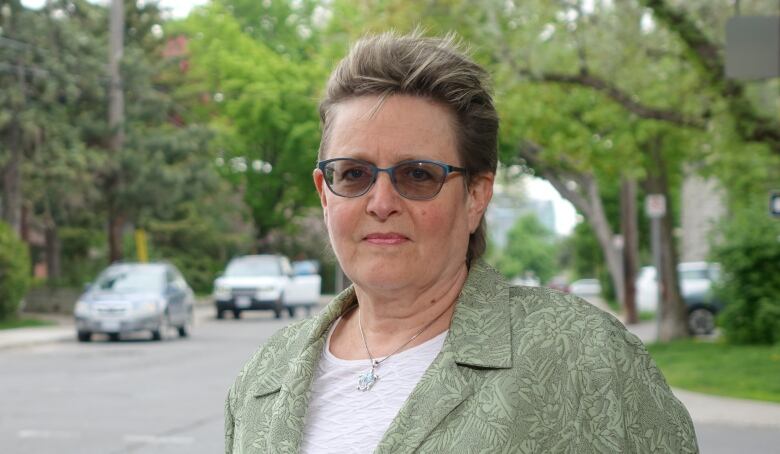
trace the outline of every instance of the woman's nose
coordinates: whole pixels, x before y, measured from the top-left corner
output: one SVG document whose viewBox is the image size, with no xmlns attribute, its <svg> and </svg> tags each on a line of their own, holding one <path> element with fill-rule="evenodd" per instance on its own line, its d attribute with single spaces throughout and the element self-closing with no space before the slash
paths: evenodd
<svg viewBox="0 0 780 454">
<path fill-rule="evenodd" d="M 385 172 L 380 172 L 373 186 L 367 194 L 368 198 L 366 209 L 368 213 L 375 216 L 381 220 L 387 219 L 392 215 L 399 212 L 402 204 L 401 197 L 393 186 L 390 175 Z"/>
</svg>

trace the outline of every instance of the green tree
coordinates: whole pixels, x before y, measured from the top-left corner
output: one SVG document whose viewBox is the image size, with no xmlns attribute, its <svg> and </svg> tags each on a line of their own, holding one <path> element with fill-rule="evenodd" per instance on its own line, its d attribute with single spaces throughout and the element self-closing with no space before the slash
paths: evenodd
<svg viewBox="0 0 780 454">
<path fill-rule="evenodd" d="M 713 7 L 712 2 L 695 2 L 692 9 L 679 8 L 666 0 L 640 0 L 641 4 L 651 9 L 654 17 L 678 37 L 685 49 L 687 56 L 714 94 L 718 96 L 724 101 L 726 110 L 734 122 L 734 130 L 743 141 L 763 143 L 775 154 L 780 156 L 780 123 L 777 118 L 778 98 L 769 103 L 770 112 L 764 112 L 747 91 L 751 88 L 747 83 L 727 78 L 725 72 L 725 62 L 723 38 L 724 23 L 723 19 L 732 5 L 727 1 Z M 735 14 L 755 12 L 776 15 L 780 13 L 780 6 L 775 2 L 758 0 L 745 3 L 743 11 Z M 708 30 L 701 26 L 702 22 L 712 27 Z M 777 84 L 773 83 L 776 94 Z"/>
<path fill-rule="evenodd" d="M 725 302 L 725 309 L 719 318 L 727 339 L 736 343 L 763 343 L 767 344 L 780 343 L 780 222 L 766 215 L 764 200 L 759 199 L 752 202 L 758 207 L 753 209 L 747 208 L 742 209 L 725 221 L 721 233 L 724 239 L 715 249 L 713 257 L 721 264 L 724 278 L 717 291 L 720 300 Z"/>
<path fill-rule="evenodd" d="M 314 167 L 319 139 L 319 123 L 316 106 L 317 90 L 325 74 L 317 65 L 297 63 L 290 56 L 279 53 L 243 30 L 237 20 L 223 5 L 214 4 L 193 13 L 177 30 L 190 36 L 188 82 L 186 90 L 193 97 L 207 96 L 208 100 L 195 111 L 196 119 L 208 120 L 217 134 L 216 142 L 218 150 L 216 161 L 221 169 L 221 174 L 243 193 L 244 201 L 251 209 L 258 249 L 269 249 L 269 236 L 274 230 L 284 228 L 290 221 L 308 207 L 316 205 L 317 201 L 311 182 L 311 173 Z"/>
<path fill-rule="evenodd" d="M 508 277 L 520 277 L 529 273 L 535 276 L 543 283 L 548 281 L 558 272 L 558 247 L 555 234 L 545 227 L 533 213 L 519 218 L 508 234 L 506 247 L 501 250 L 494 262 L 498 270 Z"/>
<path fill-rule="evenodd" d="M 5 100 L 0 111 L 0 138 L 7 146 L 0 147 L 0 161 L 7 159 L 4 181 L 10 184 L 2 190 L 7 218 L 14 217 L 21 222 L 21 213 L 25 213 L 28 229 L 20 233 L 26 237 L 30 225 L 40 226 L 44 233 L 46 262 L 50 279 L 56 280 L 61 274 L 61 243 L 59 234 L 60 226 L 82 220 L 97 197 L 93 189 L 95 165 L 100 160 L 96 148 L 99 143 L 104 81 L 102 75 L 104 49 L 100 48 L 100 38 L 94 34 L 105 26 L 98 8 L 84 1 L 50 1 L 42 10 L 34 11 L 23 8 L 15 1 L 2 8 L 5 36 L 0 37 L 0 52 L 13 62 L 12 80 L 3 81 L 0 97 Z M 10 75 L 0 69 L 0 79 Z"/>
</svg>

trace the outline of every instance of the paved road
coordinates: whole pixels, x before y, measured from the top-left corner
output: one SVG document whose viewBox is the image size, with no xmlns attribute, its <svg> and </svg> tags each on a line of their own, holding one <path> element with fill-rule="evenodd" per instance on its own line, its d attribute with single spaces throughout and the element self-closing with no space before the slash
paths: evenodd
<svg viewBox="0 0 780 454">
<path fill-rule="evenodd" d="M 275 321 L 265 313 L 249 313 L 241 320 L 202 319 L 191 339 L 174 339 L 159 344 L 140 337 L 115 343 L 101 340 L 88 344 L 79 344 L 74 341 L 0 350 L 0 453 L 60 454 L 185 453 L 216 453 L 222 451 L 223 429 L 223 402 L 227 388 L 240 367 L 259 343 L 290 320 Z M 754 408 L 741 402 L 728 404 L 691 393 L 680 392 L 680 397 L 690 409 L 695 422 L 702 453 L 780 453 L 780 421 L 756 422 L 750 418 Z"/>
<path fill-rule="evenodd" d="M 119 342 L 100 340 L 87 344 L 79 344 L 74 341 L 0 351 L 0 453 L 76 453 L 80 454 L 159 453 L 215 453 L 223 451 L 223 403 L 227 389 L 243 363 L 260 343 L 290 320 L 275 321 L 267 314 L 247 314 L 243 320 L 208 320 L 201 322 L 190 339 L 174 339 L 159 343 L 139 337 Z"/>
</svg>

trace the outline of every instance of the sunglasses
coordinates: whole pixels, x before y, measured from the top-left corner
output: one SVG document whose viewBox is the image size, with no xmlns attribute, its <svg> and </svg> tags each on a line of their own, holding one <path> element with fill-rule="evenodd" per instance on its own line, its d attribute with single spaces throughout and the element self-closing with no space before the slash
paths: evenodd
<svg viewBox="0 0 780 454">
<path fill-rule="evenodd" d="M 367 193 L 375 183 L 380 172 L 387 172 L 394 188 L 402 197 L 413 200 L 428 200 L 434 198 L 440 191 L 449 174 L 455 172 L 467 173 L 466 169 L 430 160 L 417 160 L 405 161 L 387 168 L 380 168 L 369 162 L 350 158 L 335 158 L 318 162 L 317 168 L 321 170 L 328 188 L 335 194 L 339 196 L 352 198 L 361 196 Z"/>
</svg>

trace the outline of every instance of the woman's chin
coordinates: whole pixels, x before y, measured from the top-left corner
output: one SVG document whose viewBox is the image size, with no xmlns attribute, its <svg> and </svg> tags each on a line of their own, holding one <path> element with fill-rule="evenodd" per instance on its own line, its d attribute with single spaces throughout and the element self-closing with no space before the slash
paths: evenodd
<svg viewBox="0 0 780 454">
<path fill-rule="evenodd" d="M 415 266 L 410 264 L 404 264 L 388 263 L 386 260 L 381 263 L 373 264 L 358 265 L 354 267 L 354 273 L 348 273 L 354 276 L 352 279 L 355 284 L 365 289 L 390 290 L 403 288 L 411 283 L 413 276 L 421 277 L 419 272 L 415 273 L 414 270 Z"/>
</svg>

